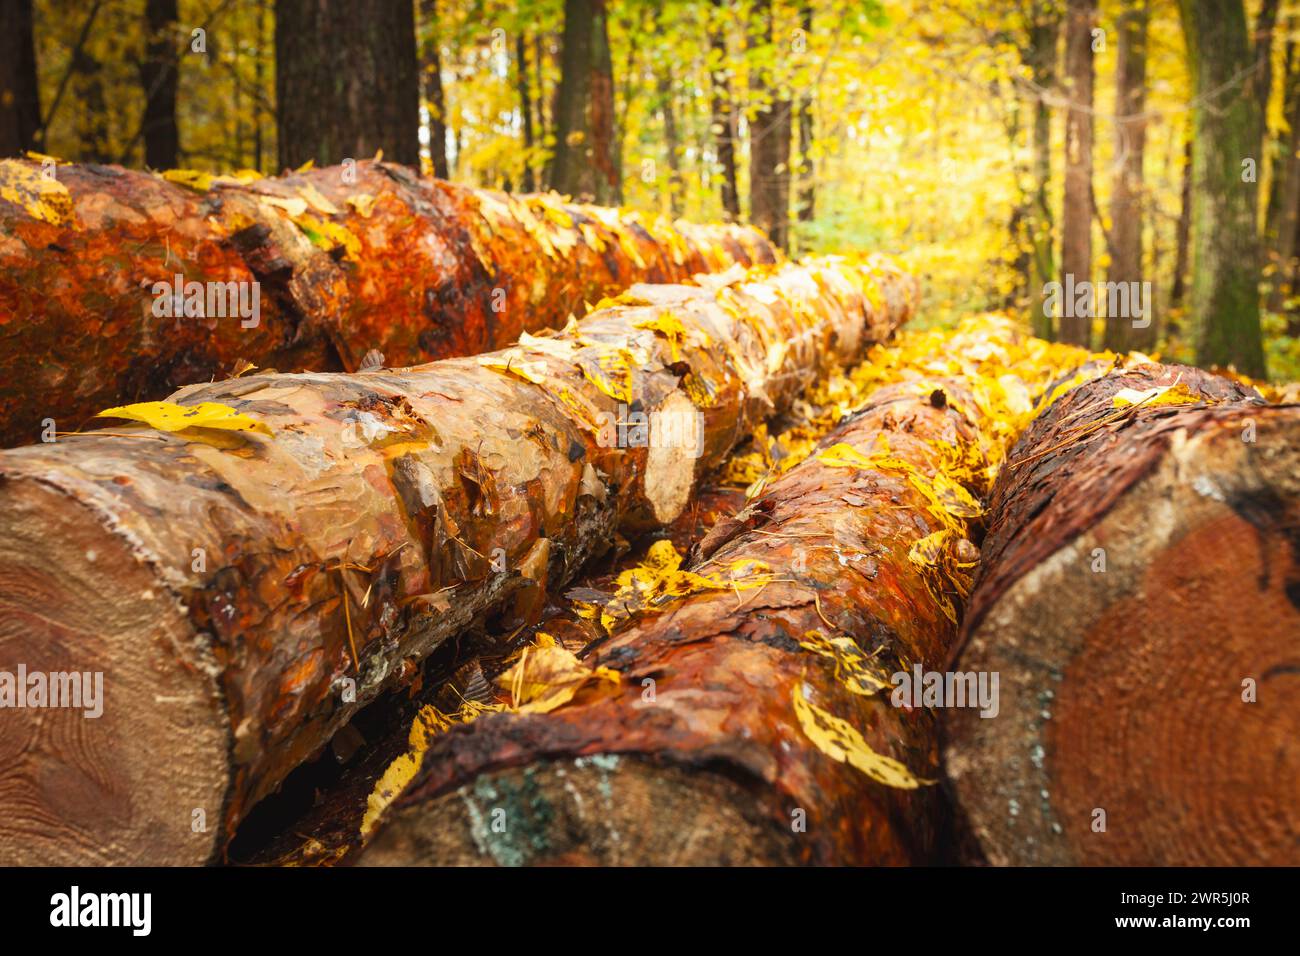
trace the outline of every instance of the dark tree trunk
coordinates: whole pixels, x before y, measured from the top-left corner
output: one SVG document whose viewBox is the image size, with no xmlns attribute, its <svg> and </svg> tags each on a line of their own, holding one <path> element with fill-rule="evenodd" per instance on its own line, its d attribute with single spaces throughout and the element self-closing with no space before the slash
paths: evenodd
<svg viewBox="0 0 1300 956">
<path fill-rule="evenodd" d="M 621 173 L 614 130 L 614 106 L 612 66 L 609 48 L 605 0 L 566 0 L 560 84 L 556 96 L 554 153 L 550 178 L 552 187 L 563 193 L 607 204 L 621 200 Z"/>
<path fill-rule="evenodd" d="M 1060 31 L 1060 14 L 1053 4 L 1037 5 L 1029 30 L 1029 41 L 1026 63 L 1030 70 L 1035 90 L 1033 125 L 1033 198 L 1031 215 L 1027 217 L 1025 228 L 1030 232 L 1032 251 L 1031 272 L 1029 280 L 1031 295 L 1044 295 L 1044 286 L 1055 278 L 1053 231 L 1054 223 L 1050 194 L 1052 165 L 1051 156 L 1051 111 L 1047 98 L 1057 81 L 1057 42 Z M 1050 340 L 1054 333 L 1052 317 L 1041 306 L 1033 309 L 1033 327 L 1036 335 Z"/>
<path fill-rule="evenodd" d="M 811 222 L 815 217 L 815 182 L 812 149 L 814 138 L 813 97 L 810 91 L 800 94 L 798 107 L 799 183 L 797 201 L 797 217 L 800 222 Z M 811 38 L 813 25 L 813 10 L 810 4 L 805 3 L 801 9 L 801 25 L 806 37 Z"/>
<path fill-rule="evenodd" d="M 526 152 L 523 164 L 522 184 L 525 192 L 534 192 L 537 187 L 532 161 L 535 139 L 531 96 L 529 86 L 526 51 L 527 47 L 525 36 L 522 31 L 516 34 L 515 50 L 516 70 L 516 85 L 520 103 L 523 140 Z"/>
<path fill-rule="evenodd" d="M 1193 204 L 1194 266 L 1191 293 L 1197 360 L 1201 366 L 1234 366 L 1241 372 L 1262 378 L 1265 371 L 1259 311 L 1260 250 L 1256 219 L 1257 188 L 1255 178 L 1262 124 L 1258 100 L 1250 95 L 1219 96 L 1216 92 L 1231 87 L 1251 66 L 1254 54 L 1249 43 L 1245 11 L 1241 0 L 1181 0 L 1180 5 L 1190 71 L 1194 79 L 1196 145 L 1192 194 Z"/>
<path fill-rule="evenodd" d="M 670 174 L 669 179 L 669 209 L 674 217 L 681 216 L 682 196 L 682 186 L 680 144 L 675 103 L 675 87 L 671 64 L 665 64 L 659 78 L 658 93 L 661 103 L 665 142 L 665 147 Z"/>
<path fill-rule="evenodd" d="M 1097 21 L 1097 0 L 1070 0 L 1067 6 L 1065 45 L 1065 75 L 1069 105 L 1066 123 L 1065 189 L 1063 211 L 1061 272 L 1067 288 L 1090 280 L 1091 259 L 1092 203 L 1093 86 L 1094 70 L 1091 32 Z M 1080 302 L 1063 301 L 1059 327 L 1060 341 L 1087 347 L 1091 337 L 1091 316 L 1095 314 L 1096 302 L 1089 308 Z"/>
<path fill-rule="evenodd" d="M 436 0 L 421 0 L 419 11 L 425 39 L 420 51 L 420 72 L 424 104 L 429 116 L 429 142 L 430 156 L 434 175 L 445 180 L 449 175 L 445 97 L 442 81 L 439 20 Z"/>
<path fill-rule="evenodd" d="M 751 99 L 760 104 L 750 125 L 750 221 L 766 232 L 771 240 L 783 250 L 788 250 L 791 119 L 791 102 L 767 70 L 756 67 L 750 73 Z M 757 0 L 753 8 L 750 35 L 751 48 L 773 46 L 773 13 L 771 0 Z"/>
<path fill-rule="evenodd" d="M 709 31 L 710 55 L 714 63 L 711 79 L 712 95 L 711 99 L 712 129 L 720 174 L 720 196 L 725 218 L 733 222 L 740 218 L 740 213 L 735 152 L 735 125 L 733 101 L 727 70 L 728 55 L 725 30 L 717 20 L 724 8 L 721 0 L 714 0 L 713 21 Z"/>
<path fill-rule="evenodd" d="M 180 166 L 180 148 L 176 109 L 178 84 L 177 41 L 178 0 L 147 0 L 145 8 L 146 44 L 145 57 L 140 66 L 140 75 L 145 99 L 142 131 L 145 145 L 145 165 L 153 169 L 168 170 Z"/>
<path fill-rule="evenodd" d="M 1143 279 L 1143 220 L 1144 199 L 1143 168 L 1146 120 L 1142 116 L 1145 106 L 1147 28 L 1149 17 L 1147 0 L 1128 0 L 1119 18 L 1116 72 L 1117 156 L 1111 203 L 1111 261 L 1108 278 L 1111 283 L 1134 283 L 1129 289 L 1138 290 Z M 1107 315 L 1104 342 L 1106 348 L 1119 352 L 1133 348 L 1149 350 L 1156 342 L 1156 325 L 1149 309 L 1139 316 L 1134 306 L 1136 297 L 1130 294 L 1128 315 Z"/>
<path fill-rule="evenodd" d="M 32 0 L 6 0 L 0 7 L 0 105 L 0 157 L 15 156 L 40 145 L 41 123 L 38 80 L 34 47 Z"/>
<path fill-rule="evenodd" d="M 279 159 L 282 166 L 296 167 L 312 159 L 318 165 L 334 165 L 345 159 L 371 158 L 381 149 L 386 159 L 415 167 L 419 161 L 419 86 L 413 0 L 276 0 L 275 32 Z"/>
<path fill-rule="evenodd" d="M 1185 143 L 1179 217 L 1176 232 L 1176 245 L 1174 275 L 1170 297 L 1170 308 L 1178 308 L 1185 302 L 1187 289 L 1186 280 L 1190 259 L 1190 248 L 1192 209 L 1192 200 L 1191 191 L 1194 172 L 1194 135 L 1189 135 Z"/>
<path fill-rule="evenodd" d="M 1289 130 L 1284 141 L 1284 154 L 1278 158 L 1277 171 L 1266 236 L 1271 241 L 1275 270 L 1269 298 L 1269 310 L 1281 311 L 1293 289 L 1295 243 L 1300 195 L 1300 118 L 1300 65 L 1297 61 L 1294 41 L 1287 45 L 1284 98 L 1286 116 Z"/>
<path fill-rule="evenodd" d="M 91 163 L 108 163 L 113 161 L 111 150 L 108 116 L 102 72 L 103 66 L 84 46 L 76 52 L 73 60 L 71 90 L 78 103 L 75 126 L 78 143 L 78 157 L 81 161 Z"/>
</svg>

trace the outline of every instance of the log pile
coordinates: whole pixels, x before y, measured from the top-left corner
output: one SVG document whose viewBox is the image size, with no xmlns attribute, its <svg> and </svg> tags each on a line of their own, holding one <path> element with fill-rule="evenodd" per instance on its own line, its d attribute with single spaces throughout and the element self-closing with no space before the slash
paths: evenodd
<svg viewBox="0 0 1300 956">
<path fill-rule="evenodd" d="M 1002 706 L 997 719 L 983 720 L 966 710 L 946 713 L 946 765 L 953 789 L 986 856 L 993 864 L 1226 865 L 1296 864 L 1300 845 L 1300 667 L 1300 405 L 1267 405 L 1253 387 L 1191 368 L 1146 364 L 1081 385 L 1039 417 L 1014 450 L 992 496 L 990 528 L 967 620 L 950 669 L 1000 674 Z"/>
<path fill-rule="evenodd" d="M 0 857 L 9 862 L 200 862 L 217 858 L 240 820 L 370 700 L 413 679 L 428 652 L 489 617 L 509 629 L 526 624 L 541 593 L 568 580 L 616 535 L 664 526 L 681 516 L 697 483 L 765 418 L 786 410 L 808 386 L 892 332 L 915 308 L 916 282 L 885 260 L 828 259 L 708 279 L 698 286 L 640 285 L 562 332 L 521 338 L 511 349 L 398 371 L 253 375 L 181 389 L 169 402 L 112 409 L 113 417 L 141 422 L 0 453 L 0 647 L 31 670 L 103 672 L 110 704 L 95 722 L 54 712 L 1 725 L 0 784 L 14 808 L 0 822 Z"/>
<path fill-rule="evenodd" d="M 649 567 L 623 575 L 620 593 L 591 605 L 609 633 L 579 658 L 550 640 L 529 649 L 501 678 L 505 711 L 452 720 L 436 712 L 411 734 L 416 749 L 395 766 L 397 787 L 377 790 L 374 839 L 360 857 L 361 864 L 578 863 L 909 863 L 934 861 L 943 828 L 935 715 L 922 706 L 895 704 L 890 675 L 941 664 L 957 631 L 956 613 L 976 551 L 969 538 L 980 511 L 978 500 L 1017 429 L 1033 412 L 1029 397 L 1087 354 L 1020 338 L 1004 320 L 971 323 L 955 336 L 917 336 L 895 348 L 875 350 L 862 375 L 874 385 L 865 404 L 703 539 L 689 568 L 678 567 L 673 548 L 657 547 Z"/>
<path fill-rule="evenodd" d="M 225 377 L 247 364 L 280 370 L 357 371 L 373 351 L 391 368 L 503 348 L 523 333 L 561 326 L 574 314 L 639 282 L 668 283 L 732 266 L 775 262 L 778 253 L 757 230 L 736 226 L 702 226 L 565 201 L 553 195 L 514 196 L 418 177 L 399 165 L 367 161 L 267 178 L 174 172 L 157 175 L 108 166 L 59 164 L 41 158 L 0 161 L 0 446 L 39 441 L 52 418 L 58 431 L 73 431 L 103 407 L 165 396 L 179 386 Z"/>
</svg>

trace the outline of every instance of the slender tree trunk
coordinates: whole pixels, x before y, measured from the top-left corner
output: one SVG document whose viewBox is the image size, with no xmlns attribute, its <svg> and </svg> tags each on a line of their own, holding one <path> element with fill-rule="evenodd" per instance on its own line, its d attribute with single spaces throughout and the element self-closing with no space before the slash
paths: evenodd
<svg viewBox="0 0 1300 956">
<path fill-rule="evenodd" d="M 1093 103 L 1093 84 L 1094 70 L 1091 32 L 1097 21 L 1097 0 L 1068 0 L 1065 34 L 1065 80 L 1069 104 L 1066 125 L 1065 185 L 1062 232 L 1062 273 L 1064 285 L 1077 287 L 1091 279 Z M 1091 336 L 1091 320 L 1097 304 L 1063 300 L 1059 328 L 1060 341 L 1087 347 Z"/>
<path fill-rule="evenodd" d="M 1182 184 L 1180 192 L 1180 210 L 1176 231 L 1176 244 L 1174 274 L 1169 303 L 1171 309 L 1180 307 L 1185 303 L 1187 288 L 1186 279 L 1190 261 L 1192 214 L 1192 183 L 1194 175 L 1194 134 L 1189 132 L 1184 145 Z"/>
<path fill-rule="evenodd" d="M 1232 366 L 1249 375 L 1263 377 L 1265 370 L 1259 310 L 1260 253 L 1256 206 L 1261 117 L 1257 98 L 1242 94 L 1241 78 L 1254 61 L 1248 38 L 1245 10 L 1241 0 L 1179 0 L 1188 57 L 1196 95 L 1193 203 L 1194 266 L 1191 296 L 1198 365 Z"/>
<path fill-rule="evenodd" d="M 728 54 L 725 31 L 720 19 L 725 8 L 722 0 L 714 0 L 709 30 L 710 56 L 713 67 L 711 73 L 711 97 L 712 129 L 720 174 L 720 197 L 725 219 L 736 222 L 740 217 L 740 212 L 735 149 L 736 128 L 732 95 L 728 73 Z"/>
<path fill-rule="evenodd" d="M 78 144 L 78 157 L 81 161 L 91 163 L 109 163 L 113 159 L 110 140 L 109 118 L 102 72 L 103 66 L 95 56 L 83 47 L 75 55 L 72 67 L 71 91 L 78 102 L 75 125 Z"/>
<path fill-rule="evenodd" d="M 1284 154 L 1278 158 L 1274 195 L 1276 201 L 1270 205 L 1270 223 L 1265 235 L 1273 242 L 1274 275 L 1267 308 L 1273 311 L 1281 311 L 1293 289 L 1295 244 L 1297 221 L 1300 216 L 1300 64 L 1297 59 L 1295 42 L 1287 42 L 1284 99 L 1288 130 L 1284 143 Z"/>
<path fill-rule="evenodd" d="M 265 118 L 262 101 L 265 94 L 264 83 L 266 60 L 271 54 L 268 41 L 267 14 L 269 0 L 258 0 L 257 25 L 257 52 L 254 65 L 254 84 L 257 98 L 254 105 L 254 135 L 255 169 L 260 172 L 266 172 L 265 139 L 264 128 Z"/>
<path fill-rule="evenodd" d="M 516 86 L 520 102 L 523 139 L 526 152 L 523 164 L 522 184 L 525 192 L 534 192 L 537 187 L 532 164 L 535 139 L 531 97 L 529 87 L 526 50 L 527 46 L 524 31 L 516 33 L 515 55 Z"/>
<path fill-rule="evenodd" d="M 1056 278 L 1055 256 L 1053 239 L 1054 223 L 1051 201 L 1052 154 L 1051 149 L 1051 109 L 1046 99 L 1057 83 L 1057 43 L 1060 32 L 1060 13 L 1052 3 L 1034 7 L 1035 18 L 1030 25 L 1027 61 L 1034 86 L 1033 145 L 1033 189 L 1032 214 L 1028 217 L 1026 227 L 1030 232 L 1032 248 L 1031 273 L 1029 283 L 1032 296 L 1045 295 L 1045 286 Z M 1035 335 L 1050 340 L 1055 332 L 1053 318 L 1044 307 L 1035 307 L 1032 322 Z"/>
<path fill-rule="evenodd" d="M 576 197 L 589 197 L 606 204 L 621 202 L 621 162 L 615 130 L 613 73 L 608 38 L 606 0 L 566 0 L 560 86 L 556 95 L 555 147 L 550 176 L 552 188 Z"/>
<path fill-rule="evenodd" d="M 34 45 L 32 0 L 6 0 L 0 7 L 0 116 L 0 157 L 17 156 L 25 151 L 38 148 L 41 129 L 40 100 Z"/>
<path fill-rule="evenodd" d="M 1120 353 L 1132 348 L 1149 350 L 1156 342 L 1156 325 L 1149 308 L 1139 315 L 1136 306 L 1145 299 L 1134 291 L 1140 288 L 1144 275 L 1143 263 L 1145 122 L 1146 52 L 1149 12 L 1147 0 L 1128 0 L 1119 18 L 1116 72 L 1116 103 L 1117 163 L 1112 190 L 1111 213 L 1112 258 L 1108 276 L 1109 281 L 1129 290 L 1127 314 L 1107 315 L 1104 342 L 1106 348 Z"/>
<path fill-rule="evenodd" d="M 437 0 L 420 0 L 419 10 L 424 40 L 420 52 L 420 72 L 424 105 L 429 117 L 429 149 L 434 176 L 445 179 L 449 174 L 445 95 L 442 80 L 441 53 L 440 46 L 441 37 Z"/>
<path fill-rule="evenodd" d="M 791 123 L 791 103 L 770 71 L 755 64 L 750 73 L 750 98 L 759 104 L 750 124 L 750 221 L 767 232 L 772 241 L 783 250 L 788 250 Z M 774 40 L 773 8 L 770 0 L 755 0 L 749 37 L 751 49 L 771 48 Z"/>
<path fill-rule="evenodd" d="M 798 222 L 811 222 L 815 217 L 815 172 L 812 152 L 814 139 L 813 94 L 809 91 L 800 94 L 798 109 L 798 140 L 799 158 L 798 173 L 799 181 L 796 205 Z M 813 28 L 813 8 L 808 2 L 801 7 L 801 26 L 809 43 Z"/>
<path fill-rule="evenodd" d="M 671 64 L 666 63 L 663 67 L 660 76 L 657 90 L 661 105 L 667 161 L 670 172 L 668 194 L 670 212 L 675 217 L 680 216 L 682 211 L 683 187 L 681 169 L 680 141 L 675 103 L 675 86 Z"/>
<path fill-rule="evenodd" d="M 335 165 L 345 159 L 371 158 L 381 149 L 386 159 L 415 167 L 419 162 L 419 76 L 414 17 L 414 0 L 276 0 L 275 28 L 279 164 L 293 168 L 311 160 L 318 165 Z"/>
</svg>

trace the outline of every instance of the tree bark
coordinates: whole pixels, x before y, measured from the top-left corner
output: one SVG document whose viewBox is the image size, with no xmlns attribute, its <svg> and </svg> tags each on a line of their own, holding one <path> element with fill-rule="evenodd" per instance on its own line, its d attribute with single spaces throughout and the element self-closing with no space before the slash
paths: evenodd
<svg viewBox="0 0 1300 956">
<path fill-rule="evenodd" d="M 141 83 L 145 99 L 142 126 L 145 149 L 145 165 L 153 169 L 168 170 L 180 167 L 180 146 L 176 112 L 178 82 L 177 61 L 177 22 L 179 17 L 177 0 L 147 0 L 145 7 L 146 46 L 145 57 L 140 66 Z"/>
<path fill-rule="evenodd" d="M 1266 406 L 1251 388 L 1192 368 L 1146 365 L 1080 386 L 1049 409 L 1026 431 L 997 481 L 990 505 L 990 526 L 960 645 L 949 670 L 1000 673 L 1001 706 L 994 721 L 956 710 L 946 713 L 946 766 L 952 787 L 987 857 L 994 865 L 1295 865 L 1300 837 L 1300 710 L 1295 709 L 1295 641 L 1300 625 L 1300 406 Z M 1114 408 L 1116 392 L 1174 385 L 1202 403 Z M 1243 701 L 1245 680 L 1257 686 L 1257 703 Z"/>
<path fill-rule="evenodd" d="M 0 161 L 0 183 L 21 200 L 0 199 L 0 227 L 12 239 L 0 248 L 0 439 L 10 444 L 39 440 L 47 416 L 66 432 L 109 405 L 162 397 L 178 386 L 228 376 L 240 359 L 284 370 L 356 370 L 372 349 L 394 367 L 503 347 L 523 332 L 559 326 L 586 306 L 639 281 L 670 282 L 731 265 L 774 261 L 775 249 L 754 231 L 736 226 L 701 227 L 535 197 L 521 199 L 417 177 L 404 167 L 366 162 L 251 182 L 190 180 L 201 192 L 147 173 L 61 164 L 53 180 L 33 161 Z M 196 283 L 206 306 L 195 315 L 172 315 L 174 276 Z M 247 305 L 258 304 L 257 314 L 237 312 L 223 283 Z"/>
<path fill-rule="evenodd" d="M 577 197 L 593 197 L 600 202 L 621 202 L 621 172 L 614 132 L 612 62 L 610 58 L 605 0 L 566 0 L 560 84 L 557 92 L 555 115 L 555 145 L 550 177 L 552 189 Z"/>
<path fill-rule="evenodd" d="M 1170 297 L 1170 308 L 1180 308 L 1185 301 L 1187 290 L 1186 278 L 1190 261 L 1192 214 L 1192 182 L 1194 175 L 1194 135 L 1189 135 L 1184 145 L 1184 161 L 1180 199 L 1180 211 L 1176 229 L 1176 244 L 1174 273 Z"/>
<path fill-rule="evenodd" d="M 725 31 L 717 20 L 724 9 L 722 0 L 713 0 L 714 7 L 709 31 L 710 55 L 713 65 L 711 73 L 711 95 L 712 129 L 720 174 L 720 198 L 725 218 L 729 221 L 739 221 L 740 212 L 735 151 L 735 122 L 732 96 L 728 74 L 728 55 Z"/>
<path fill-rule="evenodd" d="M 668 205 L 670 213 L 675 217 L 681 215 L 682 194 L 683 188 L 681 169 L 680 144 L 675 103 L 675 85 L 670 64 L 665 64 L 660 75 L 657 92 L 660 99 L 664 131 L 665 148 L 669 170 Z"/>
<path fill-rule="evenodd" d="M 1180 0 L 1180 10 L 1196 98 L 1194 172 L 1192 191 L 1194 256 L 1191 301 L 1198 364 L 1204 366 L 1234 366 L 1245 374 L 1262 378 L 1265 373 L 1259 306 L 1260 251 L 1256 209 L 1258 164 L 1262 123 L 1257 101 L 1241 78 L 1253 62 L 1241 0 Z"/>
<path fill-rule="evenodd" d="M 446 106 L 442 77 L 440 43 L 441 37 L 437 6 L 437 0 L 420 0 L 420 19 L 426 24 L 424 31 L 425 41 L 421 49 L 420 64 L 424 102 L 429 116 L 429 147 L 433 172 L 436 177 L 446 179 L 449 175 L 447 148 Z"/>
<path fill-rule="evenodd" d="M 527 590 L 561 584 L 623 531 L 668 525 L 681 514 L 696 482 L 767 416 L 786 410 L 807 385 L 884 337 L 916 307 L 917 283 L 887 263 L 852 265 L 829 261 L 790 266 L 702 286 L 637 286 L 627 304 L 613 304 L 568 330 L 499 352 L 403 370 L 348 374 L 257 375 L 189 387 L 171 397 L 180 404 L 221 403 L 254 417 L 268 433 L 189 430 L 171 433 L 133 425 L 0 453 L 0 644 L 32 673 L 77 668 L 102 673 L 109 704 L 99 721 L 62 709 L 0 722 L 0 782 L 13 797 L 13 811 L 0 820 L 0 856 L 9 862 L 201 862 L 216 855 L 248 810 L 329 741 L 360 707 L 401 682 L 431 650 L 489 616 L 509 623 Z M 632 409 L 648 416 L 646 431 L 623 429 Z M 208 829 L 190 828 L 203 810 Z"/>
<path fill-rule="evenodd" d="M 1067 4 L 1065 38 L 1065 81 L 1069 104 L 1066 123 L 1064 204 L 1062 226 L 1062 280 L 1068 287 L 1071 281 L 1076 286 L 1091 279 L 1093 96 L 1094 71 L 1091 30 L 1096 26 L 1097 0 L 1070 0 Z M 1092 308 L 1080 308 L 1075 303 L 1064 303 L 1059 322 L 1060 341 L 1087 347 L 1091 337 L 1091 320 L 1095 312 L 1095 299 Z"/>
<path fill-rule="evenodd" d="M 1054 224 L 1051 201 L 1051 109 L 1047 100 L 1057 82 L 1057 42 L 1060 31 L 1060 12 L 1051 2 L 1035 4 L 1030 25 L 1026 61 L 1034 85 L 1033 108 L 1033 172 L 1034 186 L 1032 214 L 1027 217 L 1026 228 L 1030 231 L 1032 246 L 1030 285 L 1031 295 L 1046 295 L 1046 285 L 1056 278 L 1053 236 Z M 1053 318 L 1044 308 L 1034 310 L 1032 321 L 1035 334 L 1049 340 L 1054 337 Z"/>
<path fill-rule="evenodd" d="M 798 113 L 799 181 L 797 204 L 797 217 L 800 222 L 812 222 L 815 218 L 815 170 L 812 152 L 814 140 L 813 97 L 810 91 L 800 94 Z M 806 3 L 801 6 L 801 26 L 809 43 L 813 28 L 813 10 L 811 4 Z"/>
<path fill-rule="evenodd" d="M 41 129 L 40 97 L 34 45 L 32 0 L 8 0 L 0 10 L 0 157 L 18 156 L 26 151 L 38 148 Z"/>
<path fill-rule="evenodd" d="M 526 151 L 523 165 L 522 184 L 524 192 L 533 192 L 538 188 L 532 165 L 535 140 L 531 98 L 529 86 L 526 51 L 527 47 L 524 31 L 516 33 L 515 53 L 516 87 L 520 101 L 521 119 L 524 146 Z"/>
<path fill-rule="evenodd" d="M 1273 245 L 1275 271 L 1268 306 L 1271 311 L 1282 311 L 1294 287 L 1294 271 L 1293 260 L 1296 249 L 1295 239 L 1300 217 L 1300 64 L 1297 60 L 1295 42 L 1288 42 L 1286 58 L 1286 80 L 1284 92 L 1285 110 L 1289 131 L 1286 136 L 1285 151 L 1278 161 L 1278 180 L 1274 195 L 1277 201 L 1270 209 L 1270 227 L 1267 231 Z"/>
<path fill-rule="evenodd" d="M 371 158 L 381 149 L 388 160 L 413 167 L 419 164 L 419 75 L 415 35 L 414 0 L 277 0 L 275 20 L 276 79 L 279 155 L 281 167 L 297 167 L 310 160 L 321 166 Z"/>
<path fill-rule="evenodd" d="M 668 586 L 628 613 L 617 598 L 606 607 L 620 614 L 611 636 L 592 645 L 582 664 L 618 670 L 619 679 L 547 712 L 489 714 L 435 736 L 412 783 L 394 801 L 359 861 L 362 865 L 581 864 L 605 865 L 914 864 L 938 862 L 947 845 L 938 777 L 937 717 L 929 707 L 897 702 L 893 675 L 940 666 L 958 630 L 948 595 L 960 595 L 976 510 L 936 507 L 927 490 L 946 477 L 978 495 L 981 470 L 960 473 L 951 463 L 1000 457 L 981 437 L 994 427 L 989 408 L 975 400 L 976 376 L 945 377 L 924 372 L 977 344 L 957 337 L 946 352 L 916 355 L 914 373 L 875 391 L 864 406 L 823 441 L 818 451 L 774 481 L 734 517 L 722 519 L 704 539 L 689 570 L 714 585 Z M 940 529 L 945 533 L 934 564 L 914 558 L 918 544 Z M 831 747 L 811 735 L 837 722 L 843 727 Z"/>
<path fill-rule="evenodd" d="M 769 68 L 755 64 L 750 73 L 750 98 L 759 104 L 750 124 L 750 221 L 764 231 L 776 246 L 788 251 L 791 124 L 791 101 Z M 773 45 L 773 12 L 770 0 L 756 0 L 751 15 L 749 42 L 751 49 L 765 50 Z"/>
<path fill-rule="evenodd" d="M 1108 281 L 1122 284 L 1132 292 L 1140 288 L 1144 277 L 1143 259 L 1145 126 L 1146 49 L 1149 12 L 1147 0 L 1128 0 L 1120 18 L 1116 69 L 1117 161 L 1112 189 L 1110 236 L 1112 243 Z M 1143 297 L 1130 294 L 1127 299 L 1131 307 L 1126 315 L 1107 314 L 1103 346 L 1120 354 L 1130 349 L 1149 350 L 1155 345 L 1157 328 L 1149 307 L 1146 314 L 1139 315 L 1132 305 Z"/>
</svg>

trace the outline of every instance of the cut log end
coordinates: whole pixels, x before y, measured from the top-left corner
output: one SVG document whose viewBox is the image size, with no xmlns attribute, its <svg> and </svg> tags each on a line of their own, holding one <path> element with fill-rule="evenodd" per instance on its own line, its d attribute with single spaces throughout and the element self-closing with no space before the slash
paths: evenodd
<svg viewBox="0 0 1300 956">
<path fill-rule="evenodd" d="M 1300 409 L 1260 409 L 1256 441 L 1244 441 L 1241 423 L 1224 422 L 1189 436 L 1176 435 L 1163 461 L 1084 534 L 1018 580 L 972 634 L 954 669 L 1000 673 L 1000 713 L 990 720 L 970 712 L 950 713 L 946 754 L 950 779 L 992 864 L 1239 865 L 1295 864 L 1300 853 L 1300 709 L 1294 706 L 1300 680 Z"/>
<path fill-rule="evenodd" d="M 645 491 L 655 521 L 661 525 L 669 525 L 682 514 L 691 498 L 695 482 L 695 466 L 701 454 L 693 439 L 703 440 L 703 427 L 697 424 L 698 409 L 684 393 L 674 392 L 664 402 L 659 412 L 658 427 L 652 426 L 645 473 Z"/>
<path fill-rule="evenodd" d="M 366 866 L 432 865 L 671 865 L 787 865 L 797 862 L 795 839 L 774 821 L 755 813 L 756 803 L 743 785 L 718 773 L 618 755 L 607 754 L 552 761 L 480 775 L 475 781 L 435 798 L 414 803 L 391 814 L 387 824 L 357 863 Z"/>
<path fill-rule="evenodd" d="M 90 512 L 50 486 L 29 478 L 3 482 L 4 505 L 0 512 L 0 668 L 4 706 L 0 716 L 0 862 L 8 865 L 114 863 L 204 863 L 212 854 L 221 825 L 229 743 L 220 718 L 220 701 L 204 671 L 180 664 L 178 644 L 186 633 L 183 609 L 165 593 L 120 536 L 107 532 Z M 67 601 L 68 591 L 85 595 L 82 600 Z M 114 575 L 95 573 L 98 568 L 113 568 Z"/>
</svg>

